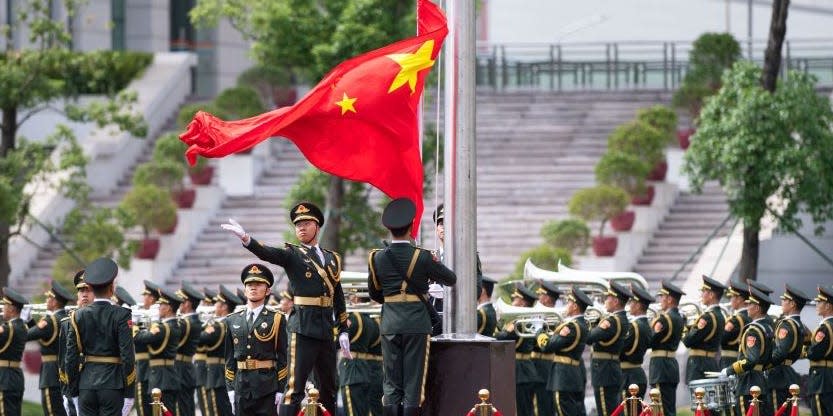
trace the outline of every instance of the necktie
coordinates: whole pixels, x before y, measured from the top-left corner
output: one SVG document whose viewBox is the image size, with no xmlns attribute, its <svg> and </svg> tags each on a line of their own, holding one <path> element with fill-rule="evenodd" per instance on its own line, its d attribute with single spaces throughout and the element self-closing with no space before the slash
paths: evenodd
<svg viewBox="0 0 833 416">
<path fill-rule="evenodd" d="M 253 325 L 254 319 L 254 311 L 250 311 L 248 315 L 248 321 L 247 319 L 248 328 L 251 329 Z"/>
</svg>

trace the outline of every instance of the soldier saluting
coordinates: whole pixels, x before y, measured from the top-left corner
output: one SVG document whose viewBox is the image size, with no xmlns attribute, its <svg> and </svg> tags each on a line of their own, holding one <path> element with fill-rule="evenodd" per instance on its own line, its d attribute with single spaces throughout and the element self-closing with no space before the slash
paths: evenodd
<svg viewBox="0 0 833 416">
<path fill-rule="evenodd" d="M 39 387 L 42 392 L 41 398 L 44 414 L 65 415 L 65 411 L 59 375 L 58 355 L 60 342 L 59 342 L 61 327 L 60 322 L 69 315 L 64 308 L 69 300 L 75 296 L 55 280 L 52 280 L 50 289 L 45 293 L 46 299 L 47 313 L 40 319 L 36 325 L 29 329 L 27 339 L 29 341 L 36 340 L 40 343 L 41 361 Z"/>
<path fill-rule="evenodd" d="M 649 383 L 656 386 L 660 391 L 664 416 L 676 416 L 676 389 L 680 379 L 679 366 L 675 356 L 681 337 L 684 321 L 678 310 L 679 300 L 684 294 L 681 289 L 667 281 L 663 281 L 657 296 L 663 311 L 651 322 L 652 332 L 651 346 L 652 350 L 649 368 Z"/>
<path fill-rule="evenodd" d="M 701 299 L 705 309 L 697 318 L 693 327 L 689 328 L 682 340 L 685 346 L 689 348 L 689 355 L 686 368 L 686 383 L 696 380 L 705 378 L 705 372 L 715 372 L 720 370 L 717 354 L 720 346 L 725 319 L 718 303 L 725 289 L 723 285 L 713 279 L 703 275 L 703 282 L 701 288 Z"/>
<path fill-rule="evenodd" d="M 324 220 L 323 212 L 317 206 L 309 202 L 303 202 L 293 206 L 289 213 L 300 245 L 286 243 L 283 249 L 264 245 L 252 237 L 233 219 L 229 219 L 229 223 L 220 225 L 224 229 L 230 231 L 240 238 L 246 248 L 262 260 L 283 267 L 289 280 L 289 288 L 294 296 L 293 312 L 289 317 L 288 327 L 290 332 L 289 349 L 289 381 L 280 414 L 296 414 L 304 395 L 303 389 L 311 372 L 315 372 L 322 404 L 330 411 L 335 411 L 337 387 L 336 362 L 336 349 L 333 340 L 333 327 L 337 327 L 339 343 L 345 356 L 349 354 L 349 337 L 347 333 L 347 316 L 343 291 L 340 281 L 342 266 L 341 256 L 335 252 L 320 248 L 317 237 Z"/>
<path fill-rule="evenodd" d="M 802 323 L 800 317 L 801 310 L 810 299 L 805 293 L 787 284 L 784 293 L 781 297 L 781 303 L 783 318 L 779 320 L 775 330 L 775 341 L 770 364 L 772 368 L 767 371 L 767 378 L 771 391 L 772 403 L 775 411 L 789 396 L 789 385 L 800 383 L 800 378 L 791 365 L 801 358 L 802 351 L 806 338 L 809 342 L 809 331 Z"/>
<path fill-rule="evenodd" d="M 627 317 L 624 307 L 628 299 L 632 297 L 631 290 L 615 282 L 611 281 L 610 286 L 606 294 L 605 307 L 608 314 L 596 327 L 591 330 L 586 340 L 587 345 L 592 345 L 591 362 L 591 383 L 594 389 L 596 408 L 599 415 L 608 416 L 617 405 L 622 381 L 622 375 L 619 360 L 624 344 L 625 338 L 628 332 Z"/>
</svg>

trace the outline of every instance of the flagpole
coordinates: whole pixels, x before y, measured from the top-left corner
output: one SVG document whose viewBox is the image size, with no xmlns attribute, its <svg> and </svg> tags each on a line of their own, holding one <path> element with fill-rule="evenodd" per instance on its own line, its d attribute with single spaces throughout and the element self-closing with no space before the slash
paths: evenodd
<svg viewBox="0 0 833 416">
<path fill-rule="evenodd" d="M 446 298 L 449 302 L 444 302 L 444 332 L 475 335 L 476 329 L 476 300 L 475 295 L 476 279 L 476 191 L 475 128 L 475 2 L 470 0 L 446 0 L 446 12 L 449 24 L 449 40 L 445 45 L 445 120 L 444 124 L 445 140 L 444 154 L 445 170 L 444 181 L 445 225 L 446 235 L 444 247 L 445 255 L 458 278 L 457 283 Z"/>
</svg>

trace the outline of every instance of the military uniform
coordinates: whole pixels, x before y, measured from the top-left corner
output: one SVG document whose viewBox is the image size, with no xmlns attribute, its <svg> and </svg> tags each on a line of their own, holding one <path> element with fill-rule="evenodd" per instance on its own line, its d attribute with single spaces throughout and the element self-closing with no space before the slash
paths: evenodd
<svg viewBox="0 0 833 416">
<path fill-rule="evenodd" d="M 456 283 L 456 274 L 435 259 L 429 251 L 416 247 L 404 240 L 396 240 L 384 250 L 373 250 L 368 256 L 368 289 L 372 299 L 383 304 L 381 325 L 383 361 L 385 378 L 384 385 L 384 415 L 397 415 L 399 406 L 403 405 L 402 416 L 416 416 L 424 400 L 427 369 L 432 327 L 426 297 L 429 279 L 448 286 Z M 390 202 L 383 212 L 382 223 L 390 230 L 406 232 L 413 221 L 416 210 L 414 203 L 401 197 Z"/>
<path fill-rule="evenodd" d="M 534 384 L 534 399 L 535 413 L 538 415 L 552 415 L 555 411 L 553 399 L 553 394 L 547 388 L 548 381 L 550 377 L 550 371 L 552 362 L 551 358 L 545 355 L 537 344 L 535 346 L 531 356 L 536 369 L 536 373 L 538 381 Z M 552 308 L 561 294 L 558 288 L 549 282 L 543 281 L 535 293 L 539 295 L 539 303 Z M 552 305 L 545 305 L 542 300 L 545 296 L 551 298 Z"/>
<path fill-rule="evenodd" d="M 519 337 L 516 331 L 514 322 L 507 322 L 502 330 L 494 336 L 499 340 L 510 340 L 515 342 L 515 373 L 516 395 L 516 408 L 518 416 L 532 416 L 535 412 L 535 386 L 544 380 L 538 373 L 536 365 L 532 358 L 537 346 L 536 339 Z M 536 298 L 535 293 L 526 288 L 522 283 L 518 282 L 511 298 L 523 298 L 529 307 L 534 303 Z"/>
<path fill-rule="evenodd" d="M 383 416 L 383 405 L 382 401 L 383 395 L 383 388 L 384 372 L 382 360 L 369 360 L 368 365 L 370 374 L 369 397 L 369 407 L 371 416 Z M 377 356 L 382 356 L 381 335 L 380 325 L 381 321 L 380 316 L 376 316 L 372 318 L 375 325 L 378 329 L 379 333 L 375 340 L 370 343 L 368 353 Z"/>
<path fill-rule="evenodd" d="M 113 304 L 110 299 L 96 299 L 91 305 L 77 310 L 71 315 L 69 332 L 67 336 L 66 367 L 69 379 L 78 379 L 79 399 L 79 413 L 83 415 L 121 415 L 125 399 L 133 399 L 135 393 L 136 373 L 134 349 L 131 337 L 132 320 L 130 310 Z M 118 267 L 111 259 L 101 258 L 92 262 L 84 272 L 86 283 L 92 287 L 94 292 L 100 287 L 112 284 L 118 272 Z"/>
<path fill-rule="evenodd" d="M 209 416 L 218 413 L 210 400 L 211 395 L 210 390 L 206 388 L 207 372 L 207 353 L 206 351 L 207 345 L 203 338 L 205 331 L 209 326 L 213 326 L 213 322 L 202 323 L 202 327 L 193 362 L 195 371 L 194 375 L 196 387 L 197 400 L 200 411 L 203 416 Z M 204 297 L 201 306 L 213 306 L 218 293 L 208 288 L 203 288 Z M 223 340 L 221 340 L 219 349 L 222 350 Z M 221 371 L 221 380 L 223 380 Z"/>
<path fill-rule="evenodd" d="M 348 317 L 349 325 L 348 334 L 350 338 L 350 349 L 353 359 L 342 359 L 339 363 L 339 382 L 341 389 L 343 405 L 347 416 L 365 416 L 369 414 L 371 401 L 371 384 L 378 381 L 373 379 L 372 362 L 382 363 L 382 354 L 370 354 L 370 345 L 380 340 L 379 327 L 375 320 L 367 313 L 351 312 Z"/>
<path fill-rule="evenodd" d="M 807 349 L 807 357 L 810 361 L 810 368 L 807 386 L 807 393 L 813 416 L 820 416 L 833 414 L 833 316 L 825 316 L 813 332 L 810 345 Z M 816 302 L 825 302 L 833 305 L 833 288 L 827 287 L 819 287 Z"/>
<path fill-rule="evenodd" d="M 61 327 L 60 323 L 62 319 L 67 317 L 68 313 L 64 308 L 65 304 L 73 297 L 72 293 L 60 285 L 57 281 L 53 280 L 50 289 L 44 294 L 49 298 L 53 298 L 58 305 L 58 310 L 48 312 L 39 320 L 37 324 L 28 330 L 27 341 L 37 340 L 40 344 L 41 362 L 39 385 L 43 410 L 45 415 L 65 415 L 59 375 L 58 352 Z"/>
<path fill-rule="evenodd" d="M 620 365 L 623 380 L 621 389 L 623 401 L 630 396 L 628 389 L 631 384 L 636 384 L 639 388 L 638 398 L 643 398 L 647 391 L 647 376 L 642 366 L 647 350 L 650 346 L 652 333 L 651 328 L 646 315 L 631 316 L 628 332 L 625 336 L 623 349 L 620 355 Z M 654 301 L 653 297 L 643 289 L 635 285 L 632 290 L 634 296 L 631 301 L 643 303 L 645 310 Z M 626 416 L 637 416 L 631 414 L 630 409 L 626 407 Z"/>
<path fill-rule="evenodd" d="M 284 391 L 288 375 L 286 351 L 287 351 L 286 321 L 283 315 L 266 308 L 265 303 L 253 309 L 247 308 L 227 316 L 224 321 L 227 331 L 225 346 L 225 377 L 227 390 L 235 392 L 233 406 L 236 415 L 277 415 L 276 393 Z M 271 271 L 264 264 L 250 264 L 244 268 L 241 274 L 243 284 L 262 282 L 271 287 L 274 281 Z"/>
<path fill-rule="evenodd" d="M 497 327 L 497 319 L 496 312 L 492 303 L 490 301 L 477 305 L 477 330 L 478 334 L 491 337 L 494 337 Z M 481 280 L 481 285 L 486 290 L 486 294 L 491 300 L 494 284 L 498 282 L 490 277 L 483 276 Z"/>
<path fill-rule="evenodd" d="M 717 356 L 722 338 L 722 332 L 725 326 L 725 319 L 719 305 L 715 303 L 704 310 L 697 318 L 693 326 L 687 329 L 682 341 L 689 350 L 689 354 L 686 367 L 686 383 L 705 378 L 705 372 L 715 372 L 720 370 Z M 700 290 L 713 292 L 718 300 L 722 297 L 725 286 L 703 274 L 703 283 Z"/>
<path fill-rule="evenodd" d="M 11 416 L 21 416 L 22 399 L 24 388 L 24 380 L 22 371 L 20 367 L 27 336 L 28 328 L 22 319 L 18 316 L 10 318 L 4 315 L 5 321 L 0 322 L 0 414 Z M 5 287 L 2 303 L 6 305 L 13 305 L 20 311 L 28 301 L 14 290 Z"/>
<path fill-rule="evenodd" d="M 660 391 L 663 408 L 664 416 L 676 416 L 676 389 L 680 379 L 679 368 L 675 355 L 681 339 L 682 330 L 685 323 L 677 307 L 671 307 L 654 318 L 651 324 L 652 330 L 651 346 L 652 350 L 649 366 L 649 383 L 657 387 Z M 680 289 L 669 282 L 663 281 L 658 295 L 671 296 L 679 300 L 684 293 Z"/>
<path fill-rule="evenodd" d="M 205 325 L 200 335 L 200 343 L 203 347 L 205 370 L 205 375 L 203 379 L 203 390 L 201 394 L 204 407 L 203 416 L 232 416 L 232 410 L 227 391 L 225 373 L 225 345 L 228 332 L 228 328 L 225 322 L 226 317 L 217 317 Z M 238 298 L 234 293 L 224 286 L 221 286 L 220 291 L 215 297 L 215 302 L 226 303 L 229 311 L 233 311 L 237 305 L 244 303 L 242 299 Z"/>
<path fill-rule="evenodd" d="M 68 378 L 66 354 L 67 336 L 69 332 L 71 313 L 60 320 L 59 324 L 61 328 L 59 335 L 58 346 L 58 355 L 59 377 L 62 395 L 67 399 L 68 416 L 77 416 L 77 410 L 74 404 L 72 404 L 72 398 L 77 398 L 79 393 L 78 388 L 78 378 L 71 380 Z M 83 290 L 89 289 L 89 285 L 84 281 L 84 271 L 83 269 L 76 272 L 74 276 L 73 283 L 76 289 L 77 298 L 81 298 L 79 292 Z"/>
<path fill-rule="evenodd" d="M 775 337 L 772 355 L 770 362 L 770 368 L 766 374 L 770 390 L 770 395 L 774 411 L 790 397 L 789 388 L 790 384 L 800 384 L 800 378 L 796 371 L 792 368 L 792 364 L 801 358 L 803 347 L 810 338 L 809 329 L 804 326 L 800 319 L 800 311 L 810 299 L 807 295 L 790 285 L 786 285 L 785 292 L 780 299 L 795 301 L 798 313 L 785 316 L 778 323 L 774 331 Z"/>
<path fill-rule="evenodd" d="M 721 338 L 721 350 L 719 364 L 720 368 L 725 368 L 732 365 L 737 359 L 740 346 L 740 337 L 744 328 L 750 321 L 746 307 L 734 311 L 731 316 L 726 319 L 723 334 Z M 748 290 L 743 288 L 740 284 L 733 282 L 728 288 L 726 293 L 729 297 L 738 296 L 746 300 L 749 296 Z"/>
<path fill-rule="evenodd" d="M 142 345 L 146 346 L 149 355 L 148 368 L 148 378 L 147 391 L 157 388 L 162 391 L 162 401 L 164 406 L 176 416 L 180 414 L 178 403 L 180 384 L 179 374 L 176 368 L 177 345 L 179 344 L 181 336 L 181 330 L 178 319 L 174 317 L 165 317 L 160 322 L 151 324 L 150 328 L 139 331 L 135 334 L 134 339 L 137 346 Z M 164 289 L 159 289 L 158 303 L 169 304 L 175 313 L 179 306 L 181 299 L 174 293 Z"/>
<path fill-rule="evenodd" d="M 181 331 L 180 341 L 177 345 L 176 368 L 180 378 L 180 385 L 178 401 L 181 416 L 195 416 L 195 403 L 194 394 L 196 390 L 196 369 L 193 362 L 200 336 L 202 324 L 196 312 L 196 308 L 204 297 L 202 293 L 187 283 L 183 283 L 182 289 L 175 293 L 183 302 L 189 299 L 195 310 L 180 317 L 179 324 Z"/>
<path fill-rule="evenodd" d="M 150 354 L 148 350 L 148 344 L 136 342 L 134 337 L 134 345 L 136 356 L 137 375 L 138 379 L 136 385 L 136 406 L 139 416 L 151 416 L 152 412 L 151 401 L 152 403 L 151 392 L 149 385 L 149 376 L 150 372 L 149 365 Z M 153 297 L 155 303 L 159 296 L 159 286 L 148 280 L 143 280 L 145 288 L 142 294 Z"/>
<path fill-rule="evenodd" d="M 592 346 L 591 361 L 591 383 L 594 389 L 597 413 L 603 416 L 608 416 L 619 405 L 620 391 L 623 380 L 619 359 L 624 346 L 624 342 L 628 333 L 627 314 L 623 308 L 610 313 L 594 328 L 590 332 L 586 340 L 587 344 Z M 606 296 L 619 299 L 622 305 L 632 296 L 631 291 L 615 282 L 611 282 Z"/>
<path fill-rule="evenodd" d="M 547 388 L 554 397 L 554 414 L 558 416 L 585 416 L 584 395 L 586 380 L 586 373 L 582 359 L 586 338 L 589 333 L 589 329 L 583 314 L 568 317 L 556 327 L 552 336 L 543 333 L 536 335 L 536 344 L 551 362 L 548 373 Z M 566 295 L 568 302 L 577 302 L 582 310 L 593 303 L 580 289 L 574 288 Z"/>
</svg>

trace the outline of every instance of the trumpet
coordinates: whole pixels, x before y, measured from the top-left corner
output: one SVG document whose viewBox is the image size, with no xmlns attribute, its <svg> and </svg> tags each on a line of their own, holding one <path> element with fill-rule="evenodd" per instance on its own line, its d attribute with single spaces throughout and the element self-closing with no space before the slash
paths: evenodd
<svg viewBox="0 0 833 416">
<path fill-rule="evenodd" d="M 514 332 L 521 338 L 528 338 L 535 337 L 538 332 L 542 330 L 548 333 L 553 332 L 558 325 L 563 321 L 559 314 L 555 313 L 553 315 L 541 316 L 534 316 L 518 318 L 514 322 Z"/>
<path fill-rule="evenodd" d="M 679 304 L 678 308 L 680 313 L 684 318 L 686 322 L 685 324 L 685 328 L 689 328 L 696 325 L 698 319 L 702 312 L 702 308 L 699 304 L 692 301 L 684 301 Z"/>
</svg>

